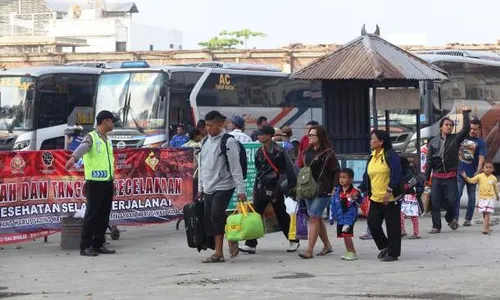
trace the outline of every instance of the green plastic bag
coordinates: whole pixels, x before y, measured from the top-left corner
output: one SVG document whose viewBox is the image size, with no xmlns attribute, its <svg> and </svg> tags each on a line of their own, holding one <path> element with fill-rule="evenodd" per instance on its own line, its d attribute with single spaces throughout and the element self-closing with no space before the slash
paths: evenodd
<svg viewBox="0 0 500 300">
<path fill-rule="evenodd" d="M 264 223 L 261 215 L 255 212 L 253 208 L 250 203 L 246 202 L 239 202 L 237 208 L 232 215 L 227 218 L 225 229 L 226 233 L 226 239 L 233 242 L 242 241 L 261 238 L 265 235 Z"/>
</svg>

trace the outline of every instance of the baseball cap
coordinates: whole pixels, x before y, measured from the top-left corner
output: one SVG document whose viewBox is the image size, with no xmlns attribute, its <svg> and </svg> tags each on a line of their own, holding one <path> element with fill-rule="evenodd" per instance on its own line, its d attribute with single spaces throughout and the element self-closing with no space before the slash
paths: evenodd
<svg viewBox="0 0 500 300">
<path fill-rule="evenodd" d="M 245 120 L 241 117 L 236 115 L 232 117 L 231 122 L 235 125 L 241 128 L 245 126 Z"/>
<path fill-rule="evenodd" d="M 269 135 L 273 136 L 275 134 L 275 130 L 273 126 L 266 124 L 261 127 L 261 129 L 257 130 L 256 134 L 258 135 L 256 136 L 263 135 Z"/>
<path fill-rule="evenodd" d="M 109 111 L 105 110 L 103 110 L 99 112 L 96 118 L 97 121 L 105 120 L 107 119 L 116 120 L 114 114 Z"/>
</svg>

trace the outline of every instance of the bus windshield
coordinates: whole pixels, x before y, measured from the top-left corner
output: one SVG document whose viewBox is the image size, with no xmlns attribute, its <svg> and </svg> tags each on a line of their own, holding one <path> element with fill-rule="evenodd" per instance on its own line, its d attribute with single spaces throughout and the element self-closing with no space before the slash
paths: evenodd
<svg viewBox="0 0 500 300">
<path fill-rule="evenodd" d="M 165 103 L 160 96 L 160 91 L 165 79 L 164 73 L 148 72 L 142 73 L 113 73 L 101 75 L 98 85 L 96 101 L 96 112 L 103 110 L 108 110 L 115 114 L 118 120 L 115 124 L 115 128 L 146 130 L 151 130 L 165 128 Z"/>
<path fill-rule="evenodd" d="M 0 76 L 0 130 L 6 130 L 10 131 L 17 130 L 29 130 L 33 128 L 34 110 L 33 111 L 34 91 L 34 83 L 35 79 L 31 77 Z"/>
</svg>

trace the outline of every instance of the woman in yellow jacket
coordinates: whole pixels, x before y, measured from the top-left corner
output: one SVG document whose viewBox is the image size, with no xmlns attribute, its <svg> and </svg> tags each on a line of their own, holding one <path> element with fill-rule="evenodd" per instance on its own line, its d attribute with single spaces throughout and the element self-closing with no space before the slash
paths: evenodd
<svg viewBox="0 0 500 300">
<path fill-rule="evenodd" d="M 370 200 L 370 208 L 368 216 L 368 225 L 374 240 L 380 252 L 378 258 L 382 261 L 388 262 L 393 261 L 397 261 L 401 251 L 401 235 L 400 222 L 401 202 L 396 200 L 401 193 L 400 185 L 402 178 L 401 162 L 399 157 L 394 150 L 388 133 L 381 130 L 377 130 L 372 133 L 371 140 L 371 145 L 372 153 L 369 159 L 360 189 L 361 191 L 366 192 Z M 383 221 L 386 221 L 387 237 L 382 228 Z"/>
</svg>

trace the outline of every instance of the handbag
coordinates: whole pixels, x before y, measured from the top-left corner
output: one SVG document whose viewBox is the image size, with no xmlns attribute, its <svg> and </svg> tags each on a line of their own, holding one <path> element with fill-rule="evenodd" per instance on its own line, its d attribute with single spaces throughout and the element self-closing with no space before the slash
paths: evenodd
<svg viewBox="0 0 500 300">
<path fill-rule="evenodd" d="M 233 242 L 262 238 L 265 234 L 265 230 L 263 220 L 260 214 L 256 213 L 252 205 L 246 201 L 238 202 L 237 207 L 233 213 L 233 214 L 228 217 L 225 228 L 226 234 L 226 239 L 229 241 L 235 241 Z"/>
<path fill-rule="evenodd" d="M 296 189 L 297 199 L 301 200 L 306 199 L 314 199 L 318 196 L 319 192 L 321 179 L 324 173 L 326 166 L 327 162 L 333 151 L 330 152 L 325 159 L 325 162 L 323 166 L 317 181 L 313 177 L 311 165 L 323 154 L 331 149 L 327 149 L 314 157 L 311 162 L 309 166 L 303 167 L 299 172 L 297 180 L 297 185 Z"/>
<path fill-rule="evenodd" d="M 278 167 L 275 165 L 269 157 L 266 150 L 262 149 L 263 154 L 265 159 L 267 162 L 271 167 L 278 177 L 278 182 L 279 188 L 282 194 L 289 197 L 290 191 L 294 186 L 290 186 L 288 179 L 289 175 L 288 169 L 286 173 L 280 174 Z M 293 167 L 293 164 L 290 159 L 286 153 L 284 153 L 287 164 L 287 168 L 290 163 Z M 289 182 L 292 183 L 293 185 L 293 182 Z"/>
<path fill-rule="evenodd" d="M 291 240 L 308 240 L 308 223 L 307 208 L 302 202 L 298 205 L 295 213 L 291 214 L 290 219 L 290 225 L 288 239 Z"/>
</svg>

